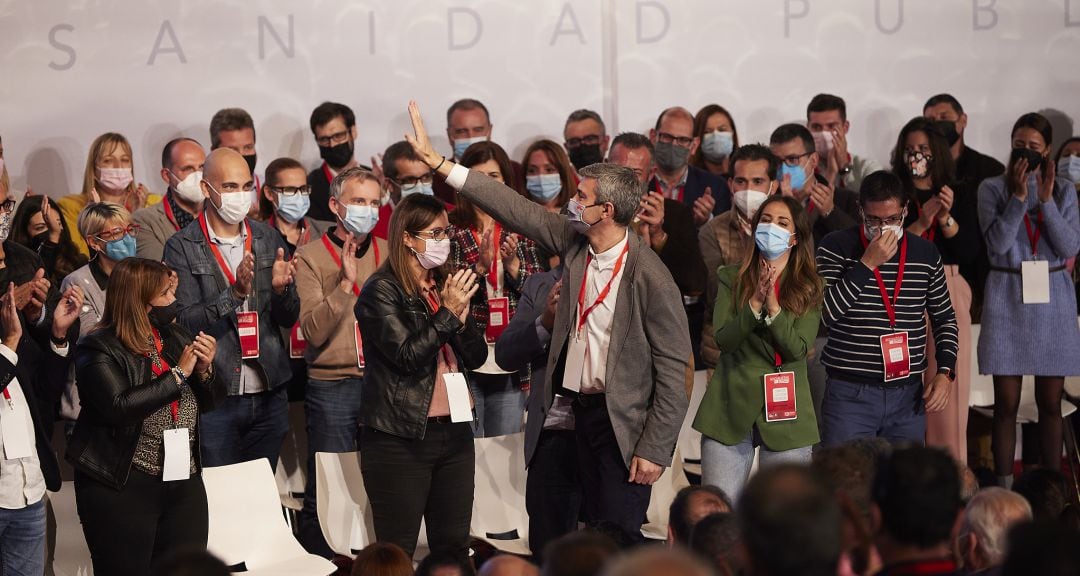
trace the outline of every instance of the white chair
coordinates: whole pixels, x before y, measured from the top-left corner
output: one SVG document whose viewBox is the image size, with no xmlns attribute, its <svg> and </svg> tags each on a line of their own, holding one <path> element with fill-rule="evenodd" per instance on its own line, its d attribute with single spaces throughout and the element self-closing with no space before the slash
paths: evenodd
<svg viewBox="0 0 1080 576">
<path fill-rule="evenodd" d="M 323 558 L 306 553 L 291 533 L 283 515 L 274 475 L 267 460 L 260 459 L 232 465 L 203 468 L 203 479 L 206 489 L 209 513 L 208 551 L 222 559 L 229 567 L 244 563 L 249 576 L 288 575 L 328 576 L 336 570 L 335 565 Z"/>
<path fill-rule="evenodd" d="M 331 550 L 343 556 L 355 557 L 356 553 L 375 540 L 371 508 L 364 486 L 360 468 L 360 452 L 336 453 L 317 452 L 316 456 L 317 510 L 322 533 Z"/>
<path fill-rule="evenodd" d="M 680 448 L 677 448 L 674 454 L 671 466 L 666 469 L 658 480 L 653 484 L 648 511 L 646 517 L 646 524 L 642 526 L 641 533 L 645 538 L 655 540 L 666 540 L 668 535 L 669 508 L 676 495 L 681 489 L 690 485 L 684 472 Z"/>
<path fill-rule="evenodd" d="M 700 464 L 701 456 L 701 434 L 692 427 L 693 423 L 709 382 L 706 370 L 697 370 L 694 374 L 693 385 L 689 401 L 689 406 L 680 433 L 678 442 L 684 461 L 688 463 Z"/>
<path fill-rule="evenodd" d="M 471 535 L 487 541 L 500 551 L 522 555 L 531 555 L 528 545 L 528 517 L 525 506 L 526 471 L 525 467 L 523 433 L 475 439 L 475 485 Z"/>
<path fill-rule="evenodd" d="M 284 440 L 275 471 L 275 476 L 280 500 L 290 527 L 295 534 L 298 530 L 296 520 L 302 508 L 307 472 L 307 446 L 306 421 L 303 402 L 289 402 L 288 407 L 289 430 Z"/>
<path fill-rule="evenodd" d="M 93 571 L 90 552 L 85 541 L 77 511 L 73 482 L 64 482 L 59 492 L 47 494 L 47 543 L 46 574 L 57 576 L 93 576 Z"/>
</svg>

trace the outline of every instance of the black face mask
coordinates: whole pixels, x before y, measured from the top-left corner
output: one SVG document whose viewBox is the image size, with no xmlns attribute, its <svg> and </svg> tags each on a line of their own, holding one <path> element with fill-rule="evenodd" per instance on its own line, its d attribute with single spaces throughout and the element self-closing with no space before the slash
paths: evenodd
<svg viewBox="0 0 1080 576">
<path fill-rule="evenodd" d="M 1044 157 L 1039 153 L 1029 149 L 1023 148 L 1014 148 L 1012 151 L 1009 163 L 1011 166 L 1017 162 L 1020 158 L 1026 159 L 1028 163 L 1027 171 L 1032 172 L 1039 169 L 1044 161 Z"/>
<path fill-rule="evenodd" d="M 257 158 L 257 154 L 247 155 L 243 156 L 243 157 L 247 163 L 250 172 L 254 175 Z"/>
<path fill-rule="evenodd" d="M 934 122 L 934 123 L 945 137 L 950 147 L 953 145 L 959 140 L 960 136 L 959 132 L 957 131 L 955 122 L 944 120 L 939 120 Z"/>
<path fill-rule="evenodd" d="M 603 159 L 599 144 L 588 145 L 582 144 L 575 148 L 571 148 L 568 153 L 569 158 L 576 169 L 580 170 L 585 167 L 593 164 L 600 163 Z"/>
<path fill-rule="evenodd" d="M 319 146 L 320 156 L 330 167 L 337 170 L 345 166 L 352 160 L 354 143 L 350 140 L 334 146 Z"/>
<path fill-rule="evenodd" d="M 49 236 L 49 231 L 44 231 L 30 238 L 30 248 L 35 251 L 38 251 L 43 244 L 48 240 Z"/>
<path fill-rule="evenodd" d="M 152 306 L 148 314 L 149 319 L 152 325 L 156 327 L 162 327 L 167 326 L 173 322 L 178 315 L 179 307 L 178 301 L 165 306 Z"/>
</svg>

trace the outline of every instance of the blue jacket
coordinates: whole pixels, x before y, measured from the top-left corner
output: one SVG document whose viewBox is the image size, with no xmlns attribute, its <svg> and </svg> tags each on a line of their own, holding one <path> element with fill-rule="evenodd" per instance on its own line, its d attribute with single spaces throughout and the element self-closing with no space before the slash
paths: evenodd
<svg viewBox="0 0 1080 576">
<path fill-rule="evenodd" d="M 239 394 L 241 363 L 241 353 L 236 322 L 236 310 L 244 302 L 233 296 L 231 289 L 216 260 L 196 219 L 169 239 L 165 245 L 163 261 L 179 275 L 176 296 L 179 307 L 178 322 L 192 334 L 202 331 L 217 339 L 217 351 L 214 361 L 215 370 L 226 380 L 229 395 Z M 259 313 L 260 357 L 253 362 L 262 370 L 270 390 L 291 380 L 288 352 L 280 328 L 291 327 L 297 322 L 300 308 L 299 299 L 292 284 L 282 295 L 274 294 L 272 287 L 272 270 L 278 248 L 288 249 L 280 234 L 259 222 L 248 219 L 247 223 L 252 239 L 252 251 L 255 256 L 254 290 L 248 299 L 249 308 Z"/>
<path fill-rule="evenodd" d="M 714 216 L 721 214 L 731 208 L 731 193 L 725 179 L 694 166 L 687 166 L 688 172 L 682 198 L 684 204 L 692 209 L 696 200 L 704 194 L 706 187 L 710 189 L 715 202 L 713 213 Z M 655 175 L 649 183 L 649 191 L 660 191 L 659 185 Z"/>
</svg>

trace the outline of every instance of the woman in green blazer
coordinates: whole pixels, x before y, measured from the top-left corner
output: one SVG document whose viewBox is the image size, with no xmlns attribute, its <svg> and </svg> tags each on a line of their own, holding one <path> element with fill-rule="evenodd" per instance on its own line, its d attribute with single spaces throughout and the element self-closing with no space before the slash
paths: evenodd
<svg viewBox="0 0 1080 576">
<path fill-rule="evenodd" d="M 777 195 L 765 200 L 753 218 L 755 246 L 742 264 L 718 268 L 719 287 L 714 312 L 715 339 L 722 354 L 692 426 L 702 433 L 702 453 L 703 483 L 718 486 L 736 501 L 749 474 L 755 447 L 761 446 L 760 465 L 765 466 L 779 462 L 809 463 L 812 445 L 820 440 L 807 377 L 806 357 L 819 329 L 822 290 L 815 264 L 811 229 L 806 211 L 795 199 Z"/>
</svg>

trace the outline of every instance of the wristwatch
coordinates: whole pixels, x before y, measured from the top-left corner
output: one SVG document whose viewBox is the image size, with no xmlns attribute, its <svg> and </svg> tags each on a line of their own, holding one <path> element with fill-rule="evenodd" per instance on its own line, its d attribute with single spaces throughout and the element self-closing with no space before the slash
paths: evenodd
<svg viewBox="0 0 1080 576">
<path fill-rule="evenodd" d="M 956 378 L 955 373 L 951 369 L 942 367 L 938 369 L 938 374 L 944 374 L 949 378 L 950 382 L 954 382 Z"/>
</svg>

